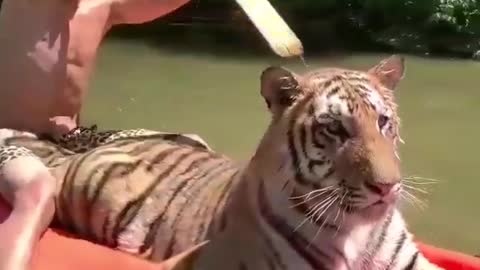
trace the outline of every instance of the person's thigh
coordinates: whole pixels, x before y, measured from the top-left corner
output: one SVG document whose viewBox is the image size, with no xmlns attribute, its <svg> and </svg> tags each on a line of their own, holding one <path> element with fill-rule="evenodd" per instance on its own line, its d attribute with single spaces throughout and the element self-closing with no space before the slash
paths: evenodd
<svg viewBox="0 0 480 270">
<path fill-rule="evenodd" d="M 110 249 L 84 240 L 78 239 L 60 231 L 48 229 L 42 236 L 39 242 L 35 247 L 32 260 L 32 270 L 79 270 L 83 269 L 100 270 L 107 269 L 138 270 L 161 270 L 156 265 Z M 0 223 L 4 222 L 11 212 L 11 208 L 5 200 L 0 196 Z"/>
</svg>

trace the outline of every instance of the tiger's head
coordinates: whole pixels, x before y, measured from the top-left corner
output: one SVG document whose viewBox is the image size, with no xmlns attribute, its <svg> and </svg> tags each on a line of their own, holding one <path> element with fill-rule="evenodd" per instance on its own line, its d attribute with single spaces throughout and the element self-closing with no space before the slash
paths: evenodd
<svg viewBox="0 0 480 270">
<path fill-rule="evenodd" d="M 321 198 L 330 198 L 330 206 L 361 217 L 381 217 L 396 204 L 401 188 L 401 174 L 399 158 L 397 152 L 399 120 L 397 113 L 397 106 L 394 100 L 394 90 L 404 74 L 404 59 L 399 56 L 391 56 L 368 70 L 358 71 L 334 68 L 320 69 L 303 75 L 299 75 L 280 67 L 268 67 L 261 75 L 261 92 L 272 115 L 271 124 L 261 144 L 283 159 L 276 163 L 288 163 L 288 169 L 292 175 L 289 181 L 297 195 L 308 195 L 309 204 Z"/>
</svg>

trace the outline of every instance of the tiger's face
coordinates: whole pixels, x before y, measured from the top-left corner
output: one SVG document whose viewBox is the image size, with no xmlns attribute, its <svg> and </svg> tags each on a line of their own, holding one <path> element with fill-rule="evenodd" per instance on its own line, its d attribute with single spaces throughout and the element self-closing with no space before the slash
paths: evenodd
<svg viewBox="0 0 480 270">
<path fill-rule="evenodd" d="M 262 75 L 262 94 L 273 115 L 271 128 L 286 135 L 284 142 L 288 149 L 293 177 L 294 188 L 298 195 L 310 194 L 310 202 L 304 201 L 308 205 L 318 205 L 318 201 L 329 199 L 330 207 L 340 209 L 349 214 L 357 214 L 368 218 L 381 217 L 396 203 L 401 190 L 401 175 L 399 158 L 397 154 L 398 130 L 399 123 L 393 95 L 394 89 L 403 76 L 404 70 L 403 58 L 393 55 L 367 71 L 356 71 L 340 69 L 322 69 L 302 75 L 297 75 L 283 68 L 271 67 L 265 70 Z"/>
</svg>

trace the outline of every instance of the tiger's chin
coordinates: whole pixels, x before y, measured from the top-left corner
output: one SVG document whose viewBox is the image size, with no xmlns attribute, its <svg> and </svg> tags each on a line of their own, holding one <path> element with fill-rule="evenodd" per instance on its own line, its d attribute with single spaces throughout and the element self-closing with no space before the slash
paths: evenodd
<svg viewBox="0 0 480 270">
<path fill-rule="evenodd" d="M 357 215 L 358 215 L 363 219 L 368 222 L 369 221 L 377 221 L 382 219 L 386 217 L 390 211 L 396 208 L 397 203 L 397 199 L 387 201 L 382 199 L 380 199 L 376 201 L 361 209 L 357 210 Z"/>
</svg>

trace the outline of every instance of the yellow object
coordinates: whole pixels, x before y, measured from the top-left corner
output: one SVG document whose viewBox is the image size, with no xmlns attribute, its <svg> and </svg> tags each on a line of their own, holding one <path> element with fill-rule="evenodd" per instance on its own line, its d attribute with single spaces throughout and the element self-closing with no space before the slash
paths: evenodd
<svg viewBox="0 0 480 270">
<path fill-rule="evenodd" d="M 244 11 L 262 35 L 267 41 L 274 52 L 282 57 L 303 56 L 303 46 L 301 42 L 292 30 L 267 0 L 236 0 L 236 1 Z"/>
</svg>

